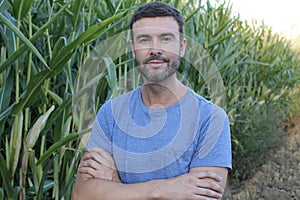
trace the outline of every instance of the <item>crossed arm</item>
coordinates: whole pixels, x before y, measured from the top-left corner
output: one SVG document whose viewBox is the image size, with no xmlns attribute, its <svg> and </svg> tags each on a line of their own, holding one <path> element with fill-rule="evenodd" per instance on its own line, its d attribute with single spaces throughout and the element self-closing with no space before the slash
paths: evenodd
<svg viewBox="0 0 300 200">
<path fill-rule="evenodd" d="M 73 192 L 73 200 L 86 199 L 90 200 L 95 199 L 115 199 L 122 200 L 163 199 L 170 199 L 174 200 L 191 199 L 221 199 L 226 183 L 228 170 L 226 168 L 214 167 L 201 167 L 191 168 L 189 172 L 180 176 L 173 178 L 149 181 L 147 182 L 131 184 L 124 184 L 120 181 L 113 158 L 101 148 L 93 148 L 84 154 L 80 163 L 77 174 L 77 177 Z"/>
</svg>

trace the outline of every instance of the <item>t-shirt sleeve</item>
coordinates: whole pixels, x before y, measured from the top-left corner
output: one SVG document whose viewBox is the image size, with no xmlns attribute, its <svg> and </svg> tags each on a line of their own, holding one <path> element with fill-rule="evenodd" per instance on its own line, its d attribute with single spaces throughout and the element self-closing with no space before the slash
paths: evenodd
<svg viewBox="0 0 300 200">
<path fill-rule="evenodd" d="M 222 109 L 215 105 L 212 105 L 209 116 L 202 125 L 199 131 L 199 137 L 196 146 L 196 150 L 192 159 L 190 167 L 223 167 L 227 168 L 231 170 L 232 168 L 231 140 L 230 133 L 230 127 L 228 118 L 226 113 Z"/>
<path fill-rule="evenodd" d="M 90 137 L 87 144 L 86 149 L 87 150 L 94 147 L 98 147 L 102 148 L 108 152 L 108 153 L 112 154 L 112 136 L 113 120 L 111 112 L 111 106 L 110 101 L 108 101 L 100 108 L 97 114 L 93 123 L 93 125 Z"/>
</svg>

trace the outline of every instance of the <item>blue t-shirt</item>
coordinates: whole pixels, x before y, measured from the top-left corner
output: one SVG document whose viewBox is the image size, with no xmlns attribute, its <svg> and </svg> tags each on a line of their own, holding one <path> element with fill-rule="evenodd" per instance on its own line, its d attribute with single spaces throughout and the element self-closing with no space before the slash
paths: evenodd
<svg viewBox="0 0 300 200">
<path fill-rule="evenodd" d="M 163 109 L 152 109 L 148 107 L 143 103 L 141 95 L 141 87 L 140 87 L 128 93 L 115 98 L 106 102 L 99 110 L 93 125 L 92 132 L 88 143 L 86 149 L 94 147 L 101 147 L 110 153 L 113 157 L 116 163 L 120 178 L 123 183 L 134 183 L 143 182 L 156 179 L 164 179 L 178 176 L 188 172 L 191 167 L 207 167 L 207 166 L 231 168 L 231 147 L 230 130 L 228 118 L 225 112 L 220 108 L 189 89 L 182 99 L 173 105 Z"/>
</svg>

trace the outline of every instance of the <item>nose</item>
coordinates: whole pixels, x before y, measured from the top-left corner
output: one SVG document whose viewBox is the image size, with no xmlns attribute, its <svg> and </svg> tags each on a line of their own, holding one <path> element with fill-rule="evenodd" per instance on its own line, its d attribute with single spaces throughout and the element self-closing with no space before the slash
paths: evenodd
<svg viewBox="0 0 300 200">
<path fill-rule="evenodd" d="M 162 53 L 162 49 L 161 49 L 158 41 L 153 41 L 150 49 L 150 55 L 161 55 Z"/>
<path fill-rule="evenodd" d="M 161 49 L 157 48 L 151 48 L 150 51 L 150 55 L 161 55 L 162 53 Z"/>
</svg>

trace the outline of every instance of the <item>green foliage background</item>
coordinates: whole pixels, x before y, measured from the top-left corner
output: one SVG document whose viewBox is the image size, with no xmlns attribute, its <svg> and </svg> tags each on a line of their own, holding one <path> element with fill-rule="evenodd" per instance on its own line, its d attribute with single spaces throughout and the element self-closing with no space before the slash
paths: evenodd
<svg viewBox="0 0 300 200">
<path fill-rule="evenodd" d="M 91 51 L 105 39 L 128 29 L 128 21 L 133 10 L 146 0 L 55 0 L 8 0 L 0 2 L 0 135 L 0 199 L 70 199 L 77 167 L 81 154 L 80 139 L 88 130 L 82 128 L 80 119 L 75 121 L 72 111 L 72 97 L 76 88 L 75 79 L 85 59 L 90 57 Z M 266 26 L 242 22 L 238 16 L 232 17 L 230 11 L 230 5 L 225 3 L 214 6 L 194 0 L 181 1 L 177 0 L 165 1 L 180 9 L 186 19 L 186 35 L 201 44 L 219 68 L 226 88 L 226 109 L 231 121 L 234 170 L 230 173 L 236 180 L 242 180 L 252 174 L 249 169 L 261 164 L 264 158 L 259 157 L 260 153 L 273 146 L 271 139 L 281 120 L 289 116 L 295 102 L 299 101 L 299 55 L 284 38 L 274 33 Z M 112 97 L 112 88 L 117 80 L 127 72 L 123 67 L 132 65 L 132 57 L 124 55 L 112 68 L 107 68 L 98 85 L 98 97 L 95 107 L 97 108 L 106 100 Z M 182 62 L 180 71 L 191 84 L 195 91 L 208 98 L 207 89 L 201 77 L 188 63 Z"/>
</svg>

